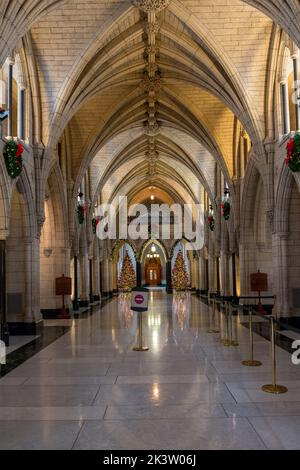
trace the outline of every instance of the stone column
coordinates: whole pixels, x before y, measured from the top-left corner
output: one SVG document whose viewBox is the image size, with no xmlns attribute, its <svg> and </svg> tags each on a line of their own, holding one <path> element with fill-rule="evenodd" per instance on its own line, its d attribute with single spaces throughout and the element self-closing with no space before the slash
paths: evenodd
<svg viewBox="0 0 300 470">
<path fill-rule="evenodd" d="M 110 285 L 109 263 L 109 262 L 108 258 L 105 258 L 103 262 L 103 292 L 105 297 L 109 297 Z"/>
<path fill-rule="evenodd" d="M 293 67 L 294 79 L 295 87 L 294 85 L 295 95 L 295 104 L 296 124 L 296 129 L 294 130 L 300 130 L 300 103 L 298 99 L 299 95 L 299 52 L 297 52 L 292 56 L 293 62 Z"/>
<path fill-rule="evenodd" d="M 209 253 L 208 256 L 208 260 L 209 276 L 208 289 L 211 293 L 215 291 L 215 262 L 214 255 L 211 253 Z"/>
<path fill-rule="evenodd" d="M 14 59 L 11 57 L 9 57 L 8 62 L 8 110 L 9 114 L 8 121 L 8 125 L 7 130 L 8 136 L 13 137 L 13 118 L 12 114 L 13 100 L 13 73 Z"/>
<path fill-rule="evenodd" d="M 76 255 L 74 255 L 74 291 L 73 308 L 74 312 L 78 312 L 79 310 L 78 291 L 78 256 Z"/>
<path fill-rule="evenodd" d="M 80 259 L 79 260 L 80 264 L 81 282 L 81 286 L 80 301 L 84 302 L 84 306 L 87 306 L 89 302 L 89 260 L 88 253 L 85 253 L 80 255 Z"/>
<path fill-rule="evenodd" d="M 232 293 L 231 293 L 234 297 L 237 296 L 236 281 L 237 280 L 236 275 L 236 256 L 233 252 L 231 259 L 232 278 Z M 245 270 L 245 265 L 244 268 Z"/>
<path fill-rule="evenodd" d="M 42 319 L 40 310 L 40 252 L 39 239 L 32 237 L 24 237 L 25 253 L 25 284 L 26 288 L 25 307 L 25 315 L 24 322 L 30 324 L 35 324 L 43 320 Z"/>
<path fill-rule="evenodd" d="M 93 281 L 93 260 L 91 257 L 89 260 L 89 299 L 90 303 L 93 303 L 94 299 L 93 286 L 94 279 Z"/>
<path fill-rule="evenodd" d="M 18 128 L 17 135 L 18 133 L 18 138 L 22 140 L 25 140 L 25 96 L 26 90 L 24 85 L 23 84 L 19 84 L 18 95 Z"/>
<path fill-rule="evenodd" d="M 0 240 L 0 329 L 1 327 L 0 334 L 0 340 L 4 342 L 6 346 L 9 346 L 9 333 L 7 324 L 6 313 L 6 240 Z"/>
<path fill-rule="evenodd" d="M 229 292 L 230 287 L 229 270 L 229 253 L 226 251 L 221 251 L 221 271 L 222 287 L 221 294 L 224 296 L 230 295 L 230 290 Z"/>
<path fill-rule="evenodd" d="M 281 93 L 282 111 L 283 129 L 283 133 L 287 135 L 290 131 L 290 126 L 289 105 L 289 100 L 288 85 L 287 81 L 282 81 L 280 85 L 281 87 Z"/>
<path fill-rule="evenodd" d="M 93 263 L 94 279 L 93 292 L 96 297 L 99 301 L 101 301 L 100 282 L 100 262 L 99 257 L 97 257 L 93 259 Z"/>
<path fill-rule="evenodd" d="M 290 296 L 288 284 L 288 244 L 289 234 L 286 232 L 281 232 L 273 235 L 273 241 L 275 262 L 275 266 L 276 275 L 274 275 L 274 279 L 276 279 L 276 291 L 275 293 L 277 297 L 276 306 L 277 304 L 277 311 L 279 316 L 290 316 Z"/>
<path fill-rule="evenodd" d="M 204 255 L 202 252 L 199 257 L 199 285 L 200 293 L 204 293 L 202 292 L 206 290 L 206 269 Z"/>
</svg>

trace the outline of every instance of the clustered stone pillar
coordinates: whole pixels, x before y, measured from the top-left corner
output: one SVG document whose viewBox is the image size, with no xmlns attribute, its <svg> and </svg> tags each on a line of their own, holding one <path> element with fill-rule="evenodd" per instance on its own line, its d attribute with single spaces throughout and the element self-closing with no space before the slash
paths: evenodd
<svg viewBox="0 0 300 470">
<path fill-rule="evenodd" d="M 283 80 L 280 85 L 281 87 L 281 91 L 282 109 L 283 129 L 283 134 L 288 134 L 290 131 L 290 125 L 289 104 L 289 97 L 288 84 L 286 80 Z"/>
<path fill-rule="evenodd" d="M 76 255 L 74 255 L 74 289 L 73 308 L 74 312 L 78 312 L 79 310 L 78 288 L 78 256 Z"/>
<path fill-rule="evenodd" d="M 4 342 L 9 347 L 9 336 L 7 323 L 6 316 L 6 240 L 0 240 L 0 329 L 1 327 L 0 334 L 0 340 Z"/>
<path fill-rule="evenodd" d="M 25 88 L 24 84 L 20 83 L 19 85 L 18 94 L 18 135 L 19 139 L 24 140 L 25 138 Z"/>
<path fill-rule="evenodd" d="M 13 136 L 13 116 L 12 112 L 13 102 L 13 73 L 14 59 L 11 57 L 9 57 L 8 62 L 8 110 L 9 114 L 8 119 L 8 125 L 7 130 L 8 136 Z"/>
<path fill-rule="evenodd" d="M 285 232 L 274 234 L 274 241 L 273 241 L 275 249 L 275 259 L 277 274 L 278 272 L 277 278 L 276 299 L 277 307 L 277 311 L 280 312 L 280 316 L 289 316 L 289 299 L 288 276 L 288 245 L 289 233 Z"/>
<path fill-rule="evenodd" d="M 40 242 L 38 238 L 32 237 L 28 237 L 24 239 L 25 249 L 25 283 L 26 287 L 25 308 L 25 323 L 36 328 L 36 324 L 42 320 L 40 309 L 40 292 L 39 288 L 40 284 Z"/>
<path fill-rule="evenodd" d="M 80 273 L 81 285 L 80 302 L 82 302 L 82 306 L 87 306 L 89 302 L 89 260 L 88 253 L 81 253 L 80 256 Z"/>
<path fill-rule="evenodd" d="M 296 125 L 296 130 L 300 130 L 300 103 L 298 99 L 300 90 L 299 87 L 299 53 L 297 50 L 293 56 L 292 55 L 293 65 L 294 81 L 295 87 L 294 85 L 295 93 L 295 105 Z"/>
</svg>

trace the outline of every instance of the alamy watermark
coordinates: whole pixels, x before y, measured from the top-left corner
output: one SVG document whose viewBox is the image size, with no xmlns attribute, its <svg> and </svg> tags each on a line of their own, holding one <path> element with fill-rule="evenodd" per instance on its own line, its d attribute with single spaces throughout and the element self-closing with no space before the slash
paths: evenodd
<svg viewBox="0 0 300 470">
<path fill-rule="evenodd" d="M 6 363 L 6 346 L 4 342 L 0 340 L 0 365 L 5 365 Z"/>
<path fill-rule="evenodd" d="M 292 363 L 295 365 L 300 365 L 300 340 L 295 340 L 292 345 L 292 349 L 296 351 L 292 354 Z"/>
<path fill-rule="evenodd" d="M 96 234 L 100 240 L 104 240 L 108 239 L 113 240 L 125 240 L 129 238 L 133 240 L 149 240 L 149 234 L 152 239 L 157 239 L 170 240 L 168 239 L 180 240 L 187 239 L 186 250 L 200 250 L 204 244 L 204 212 L 203 205 L 199 204 L 174 204 L 170 206 L 166 204 L 153 204 L 149 205 L 139 204 L 135 204 L 128 207 L 128 201 L 126 196 L 120 196 L 117 206 L 113 204 L 102 204 L 96 208 L 96 215 L 98 222 Z"/>
</svg>

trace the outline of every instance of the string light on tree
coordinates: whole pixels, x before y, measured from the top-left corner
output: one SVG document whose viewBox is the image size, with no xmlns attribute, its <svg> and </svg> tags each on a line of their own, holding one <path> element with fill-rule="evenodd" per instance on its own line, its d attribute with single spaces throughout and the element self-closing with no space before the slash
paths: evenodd
<svg viewBox="0 0 300 470">
<path fill-rule="evenodd" d="M 126 292 L 131 292 L 132 288 L 136 287 L 136 274 L 130 257 L 127 251 L 126 252 L 123 261 L 120 276 L 118 282 L 118 286 L 121 291 Z"/>
<path fill-rule="evenodd" d="M 189 284 L 189 280 L 187 271 L 182 251 L 180 249 L 177 255 L 172 274 L 173 274 L 173 288 L 177 291 L 184 291 L 188 289 Z"/>
</svg>

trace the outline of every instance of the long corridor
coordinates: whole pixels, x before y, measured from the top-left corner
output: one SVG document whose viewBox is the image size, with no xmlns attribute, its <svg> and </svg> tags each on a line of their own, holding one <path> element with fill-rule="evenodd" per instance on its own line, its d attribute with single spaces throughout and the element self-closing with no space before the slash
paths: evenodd
<svg viewBox="0 0 300 470">
<path fill-rule="evenodd" d="M 128 298 L 122 297 L 115 299 L 89 318 L 72 321 L 70 330 L 60 338 L 5 376 L 0 381 L 0 449 L 7 449 L 262 449 L 299 449 L 300 415 L 300 366 L 293 366 L 288 353 L 280 349 L 278 353 L 279 380 L 289 387 L 289 392 L 278 397 L 261 392 L 261 386 L 271 379 L 270 354 L 270 342 L 255 334 L 255 349 L 257 357 L 264 363 L 260 368 L 248 368 L 241 365 L 241 360 L 248 358 L 248 329 L 238 323 L 239 347 L 226 349 L 220 342 L 218 334 L 208 333 L 208 307 L 196 297 L 176 298 L 155 290 L 151 293 L 149 313 L 144 314 L 144 333 L 149 352 L 141 353 L 131 351 L 136 341 L 136 315 L 130 310 Z"/>
</svg>

